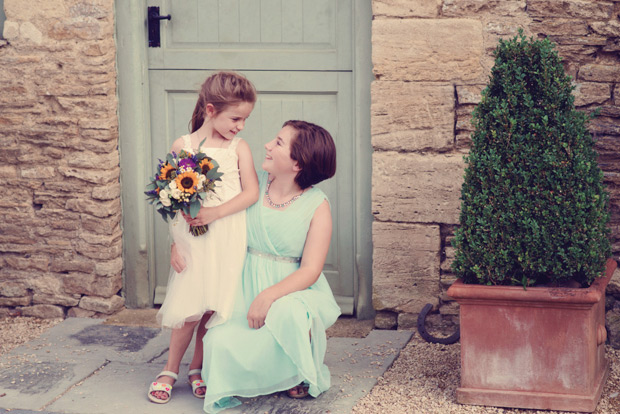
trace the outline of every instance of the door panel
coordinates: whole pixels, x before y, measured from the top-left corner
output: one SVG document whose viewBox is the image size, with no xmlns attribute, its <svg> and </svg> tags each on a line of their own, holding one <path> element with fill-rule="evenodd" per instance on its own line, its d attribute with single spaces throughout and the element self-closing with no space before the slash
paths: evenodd
<svg viewBox="0 0 620 414">
<path fill-rule="evenodd" d="M 199 0 L 165 1 L 149 1 L 149 6 L 160 6 L 160 15 L 171 14 L 171 21 L 161 21 L 161 47 L 149 49 L 149 69 L 221 69 L 256 70 L 352 70 L 351 44 L 352 40 L 351 1 L 315 0 Z"/>
<path fill-rule="evenodd" d="M 197 91 L 206 77 L 217 70 L 237 70 L 246 75 L 255 85 L 259 93 L 258 100 L 241 136 L 249 143 L 258 171 L 264 156 L 263 145 L 277 134 L 283 122 L 290 119 L 301 119 L 323 125 L 335 138 L 338 154 L 338 170 L 335 178 L 319 185 L 330 199 L 334 221 L 334 231 L 324 271 L 344 313 L 352 314 L 355 293 L 354 242 L 355 213 L 354 198 L 354 166 L 353 101 L 351 59 L 351 0 L 223 0 L 165 1 L 148 1 L 149 6 L 160 6 L 162 15 L 171 14 L 173 20 L 161 22 L 162 47 L 148 49 L 151 120 L 151 158 L 153 162 L 167 153 L 174 139 L 188 132 L 188 125 L 197 97 Z M 154 303 L 163 303 L 169 271 L 169 245 L 167 225 L 155 214 L 153 226 L 154 255 L 149 272 L 155 286 Z"/>
</svg>

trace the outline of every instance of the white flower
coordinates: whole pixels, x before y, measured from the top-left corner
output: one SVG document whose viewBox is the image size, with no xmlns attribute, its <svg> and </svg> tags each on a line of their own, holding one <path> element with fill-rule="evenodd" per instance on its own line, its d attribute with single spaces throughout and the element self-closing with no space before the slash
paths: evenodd
<svg viewBox="0 0 620 414">
<path fill-rule="evenodd" d="M 164 189 L 161 189 L 159 195 L 160 201 L 165 207 L 169 207 L 171 204 L 171 203 L 168 192 Z"/>
<path fill-rule="evenodd" d="M 177 185 L 175 180 L 173 180 L 168 184 L 168 188 L 171 190 L 173 190 L 177 189 Z"/>
</svg>

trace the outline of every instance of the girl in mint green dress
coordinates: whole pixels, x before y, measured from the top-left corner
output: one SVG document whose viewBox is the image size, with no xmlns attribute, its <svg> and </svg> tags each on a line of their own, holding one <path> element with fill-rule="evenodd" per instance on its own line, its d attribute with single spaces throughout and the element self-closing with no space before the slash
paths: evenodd
<svg viewBox="0 0 620 414">
<path fill-rule="evenodd" d="M 326 349 L 326 329 L 336 321 L 340 311 L 322 271 L 327 254 L 332 231 L 331 211 L 325 194 L 313 185 L 334 175 L 336 166 L 335 145 L 329 133 L 319 126 L 301 121 L 288 121 L 275 139 L 265 145 L 266 156 L 262 166 L 266 172 L 258 175 L 262 197 L 247 210 L 247 232 L 248 252 L 245 260 L 241 288 L 238 293 L 233 317 L 226 323 L 210 329 L 204 337 L 204 358 L 202 376 L 207 386 L 204 407 L 206 413 L 214 413 L 241 404 L 234 396 L 252 397 L 286 390 L 290 397 L 299 398 L 309 395 L 316 397 L 330 387 L 330 372 L 323 362 Z"/>
</svg>

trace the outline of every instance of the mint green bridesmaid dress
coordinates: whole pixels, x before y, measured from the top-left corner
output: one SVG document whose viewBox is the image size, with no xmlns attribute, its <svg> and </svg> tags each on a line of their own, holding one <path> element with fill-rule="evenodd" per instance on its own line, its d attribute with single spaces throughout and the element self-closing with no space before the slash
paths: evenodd
<svg viewBox="0 0 620 414">
<path fill-rule="evenodd" d="M 286 390 L 304 382 L 309 386 L 309 394 L 315 398 L 330 387 L 330 373 L 323 361 L 326 349 L 326 339 L 325 330 L 334 323 L 340 314 L 340 310 L 324 275 L 320 275 L 316 283 L 304 290 L 292 293 L 279 299 L 272 304 L 263 327 L 256 329 L 249 328 L 247 320 L 247 310 L 255 297 L 264 289 L 277 283 L 300 267 L 297 260 L 301 257 L 310 223 L 316 209 L 327 198 L 320 189 L 313 187 L 285 209 L 276 210 L 263 206 L 262 198 L 247 210 L 247 229 L 248 251 L 245 260 L 241 287 L 238 291 L 233 316 L 228 322 L 208 330 L 204 338 L 204 356 L 202 376 L 207 386 L 204 407 L 205 413 L 213 413 L 241 404 L 235 397 L 253 397 Z M 259 174 L 261 196 L 265 192 L 267 173 Z"/>
</svg>

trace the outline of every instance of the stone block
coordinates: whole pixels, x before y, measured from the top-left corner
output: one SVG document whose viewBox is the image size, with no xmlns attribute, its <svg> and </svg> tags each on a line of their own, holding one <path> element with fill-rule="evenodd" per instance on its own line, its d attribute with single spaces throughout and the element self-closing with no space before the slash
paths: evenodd
<svg viewBox="0 0 620 414">
<path fill-rule="evenodd" d="M 10 178 L 18 178 L 19 174 L 19 172 L 18 168 L 14 165 L 4 165 L 0 166 L 0 175 L 3 179 Z"/>
<path fill-rule="evenodd" d="M 101 218 L 106 217 L 120 213 L 120 199 L 105 201 L 99 201 L 87 199 L 68 199 L 65 205 L 67 209 L 72 211 L 89 214 Z"/>
<path fill-rule="evenodd" d="M 440 280 L 440 284 L 442 288 L 442 289 L 446 289 L 450 287 L 457 279 L 457 277 L 453 274 L 442 274 Z"/>
<path fill-rule="evenodd" d="M 92 198 L 99 200 L 112 200 L 120 198 L 121 192 L 120 182 L 113 182 L 103 186 L 99 186 L 93 187 L 92 192 Z"/>
<path fill-rule="evenodd" d="M 493 17 L 502 16 L 513 16 L 524 15 L 527 3 L 526 0 L 443 0 L 442 15 L 445 17 L 467 17 L 478 16 L 483 13 L 491 14 Z"/>
<path fill-rule="evenodd" d="M 397 325 L 397 314 L 393 312 L 378 312 L 375 317 L 375 328 L 380 329 L 395 329 Z"/>
<path fill-rule="evenodd" d="M 43 34 L 32 22 L 26 21 L 20 25 L 20 37 L 25 40 L 27 40 L 37 45 L 41 45 L 43 41 Z"/>
<path fill-rule="evenodd" d="M 3 38 L 7 40 L 12 41 L 19 37 L 19 23 L 15 21 L 6 20 L 4 23 L 3 32 Z"/>
<path fill-rule="evenodd" d="M 26 255 L 29 257 L 7 256 L 5 259 L 8 265 L 15 269 L 23 270 L 27 270 L 40 271 L 44 272 L 48 271 L 49 265 L 49 257 L 42 255 Z"/>
<path fill-rule="evenodd" d="M 557 35 L 548 37 L 553 42 L 559 45 L 558 48 L 560 51 L 564 49 L 561 45 L 574 45 L 597 46 L 603 46 L 607 45 L 607 38 L 603 36 L 591 35 L 586 36 L 566 35 Z"/>
<path fill-rule="evenodd" d="M 30 20 L 37 17 L 50 18 L 55 18 L 66 17 L 66 2 L 63 0 L 54 0 L 36 1 L 36 7 L 25 7 L 23 2 L 15 0 L 6 0 L 4 3 L 5 13 L 7 17 L 15 18 L 21 20 Z"/>
<path fill-rule="evenodd" d="M 32 298 L 32 304 L 47 304 L 65 306 L 78 306 L 80 299 L 80 295 L 64 295 L 62 294 L 54 295 L 35 293 Z"/>
<path fill-rule="evenodd" d="M 442 274 L 445 273 L 452 273 L 452 265 L 454 261 L 454 258 L 445 258 L 441 263 L 440 269 L 441 269 Z"/>
<path fill-rule="evenodd" d="M 614 10 L 614 6 L 612 2 L 605 2 L 582 0 L 556 0 L 552 1 L 544 0 L 528 0 L 527 5 L 527 13 L 530 17 L 553 18 L 573 18 L 571 17 L 590 19 L 601 19 L 606 20 L 611 18 Z"/>
<path fill-rule="evenodd" d="M 32 302 L 32 298 L 31 294 L 26 296 L 20 297 L 0 297 L 0 306 L 8 306 L 12 307 L 19 306 L 26 306 L 31 304 Z"/>
<path fill-rule="evenodd" d="M 79 307 L 83 309 L 101 313 L 109 315 L 119 310 L 123 307 L 125 302 L 123 298 L 115 295 L 109 298 L 100 297 L 94 296 L 84 296 L 80 301 Z"/>
<path fill-rule="evenodd" d="M 481 95 L 482 91 L 486 88 L 486 84 L 477 84 L 473 85 L 457 85 L 456 88 L 457 99 L 458 105 L 463 105 L 470 104 L 474 105 L 478 104 L 481 100 Z"/>
<path fill-rule="evenodd" d="M 417 320 L 418 314 L 406 313 L 399 313 L 397 321 L 398 325 L 398 329 L 409 330 L 417 330 Z"/>
<path fill-rule="evenodd" d="M 86 257 L 93 259 L 100 260 L 111 260 L 116 258 L 121 257 L 122 251 L 122 243 L 120 239 L 119 239 L 104 249 L 103 250 L 101 245 L 93 245 L 84 241 L 79 241 L 76 243 L 75 250 L 79 253 Z"/>
<path fill-rule="evenodd" d="M 84 273 L 91 273 L 95 270 L 97 263 L 96 261 L 78 256 L 71 258 L 53 258 L 50 266 L 50 270 L 57 273 L 79 272 Z"/>
<path fill-rule="evenodd" d="M 583 66 L 579 69 L 578 76 L 579 79 L 584 81 L 614 83 L 620 81 L 620 66 L 616 65 L 588 64 Z"/>
<path fill-rule="evenodd" d="M 423 155 L 411 153 L 407 154 L 391 152 L 374 152 L 373 159 L 372 210 L 375 218 L 382 221 L 395 221 L 425 223 L 436 223 L 455 224 L 459 223 L 460 205 L 460 191 L 463 180 L 464 166 L 462 155 Z"/>
<path fill-rule="evenodd" d="M 119 158 L 118 153 L 99 154 L 87 151 L 76 151 L 71 154 L 66 163 L 71 167 L 90 169 L 105 170 L 113 169 L 119 165 Z"/>
<path fill-rule="evenodd" d="M 109 297 L 118 293 L 122 286 L 122 279 L 120 275 L 112 277 L 100 277 L 90 274 L 72 273 L 63 277 L 64 294 L 81 294 L 94 296 Z"/>
<path fill-rule="evenodd" d="M 483 51 L 482 21 L 470 19 L 378 19 L 373 21 L 372 30 L 372 58 L 376 79 L 386 80 L 446 82 L 485 81 L 483 68 L 480 61 Z"/>
<path fill-rule="evenodd" d="M 89 129 L 93 129 L 106 130 L 118 127 L 118 119 L 115 115 L 104 118 L 83 118 L 79 120 L 79 124 L 80 128 Z M 107 82 L 108 79 L 108 75 L 105 75 L 105 79 L 101 80 Z"/>
<path fill-rule="evenodd" d="M 456 147 L 459 151 L 463 152 L 467 152 L 471 146 L 472 141 L 471 136 L 472 132 L 470 131 L 461 131 L 456 133 Z"/>
<path fill-rule="evenodd" d="M 449 302 L 445 303 L 441 306 L 439 310 L 441 315 L 459 315 L 459 304 L 455 301 L 453 302 Z"/>
<path fill-rule="evenodd" d="M 544 18 L 529 24 L 529 29 L 536 34 L 543 34 L 547 36 L 565 35 L 582 36 L 589 34 L 588 24 L 585 20 L 577 19 L 562 19 Z"/>
<path fill-rule="evenodd" d="M 84 309 L 77 307 L 72 307 L 74 308 L 70 308 L 67 312 L 67 317 L 88 318 L 94 317 L 96 314 L 96 312 Z"/>
<path fill-rule="evenodd" d="M 472 122 L 473 118 L 472 112 L 475 106 L 472 105 L 466 105 L 457 107 L 456 116 L 456 121 L 455 130 L 459 132 L 465 131 L 472 132 L 476 129 L 475 128 Z"/>
<path fill-rule="evenodd" d="M 416 281 L 413 287 L 410 291 L 411 299 L 404 303 L 400 304 L 393 309 L 400 313 L 418 313 L 429 303 L 436 307 L 439 303 L 439 299 L 441 292 L 441 290 L 438 279 L 433 280 L 428 280 Z"/>
<path fill-rule="evenodd" d="M 118 180 L 120 176 L 120 168 L 117 167 L 106 170 L 92 169 L 87 169 L 62 166 L 58 168 L 59 173 L 66 177 L 74 177 L 92 184 L 102 185 Z"/>
<path fill-rule="evenodd" d="M 86 214 L 82 215 L 81 220 L 82 228 L 90 232 L 98 234 L 113 234 L 117 232 L 119 228 L 120 224 L 121 216 L 119 211 L 119 214 L 109 217 L 102 218 L 96 217 L 91 216 Z"/>
<path fill-rule="evenodd" d="M 606 37 L 612 38 L 616 38 L 620 37 L 620 23 L 616 20 L 611 20 L 609 21 L 593 21 L 588 23 L 593 32 L 599 35 Z"/>
<path fill-rule="evenodd" d="M 439 258 L 440 240 L 439 227 L 434 225 L 421 225 L 401 223 L 388 223 L 374 222 L 373 227 L 373 305 L 376 310 L 404 311 L 411 313 L 418 313 L 427 302 L 436 302 L 439 291 Z"/>
<path fill-rule="evenodd" d="M 371 125 L 372 143 L 375 149 L 402 151 L 414 151 L 426 149 L 436 149 L 451 148 L 454 140 L 454 89 L 453 85 L 429 84 L 410 82 L 375 81 L 372 85 Z"/>
<path fill-rule="evenodd" d="M 13 282 L 4 282 L 0 284 L 0 296 L 7 297 L 23 297 L 28 295 L 28 290 L 23 283 Z"/>
<path fill-rule="evenodd" d="M 40 274 L 35 278 L 31 277 L 31 278 L 26 279 L 27 287 L 38 294 L 52 295 L 56 295 L 63 294 L 63 285 L 61 276 L 53 274 Z"/>
<path fill-rule="evenodd" d="M 611 295 L 612 295 L 617 298 L 620 299 L 620 268 L 617 268 L 614 272 L 610 281 L 606 289 L 606 294 Z"/>
<path fill-rule="evenodd" d="M 421 17 L 428 18 L 438 17 L 441 8 L 442 0 L 373 0 L 372 5 L 373 17 L 385 16 L 401 18 Z"/>
<path fill-rule="evenodd" d="M 75 230 L 79 228 L 80 218 L 80 214 L 62 209 L 43 209 L 36 211 L 36 217 L 41 220 L 46 222 L 52 229 Z"/>
<path fill-rule="evenodd" d="M 110 261 L 97 261 L 95 268 L 95 273 L 99 276 L 110 277 L 114 276 L 118 276 L 121 274 L 123 267 L 123 261 L 121 256 L 115 259 Z"/>
<path fill-rule="evenodd" d="M 616 310 L 610 310 L 606 312 L 606 327 L 608 332 L 608 336 L 607 340 L 610 345 L 615 349 L 620 349 L 620 312 Z"/>
<path fill-rule="evenodd" d="M 116 244 L 120 241 L 122 234 L 121 228 L 117 228 L 113 234 L 101 234 L 93 233 L 86 231 L 81 232 L 79 236 L 80 239 L 85 241 L 90 244 L 94 245 L 98 245 L 107 247 Z"/>
<path fill-rule="evenodd" d="M 63 307 L 53 305 L 45 304 L 32 305 L 34 306 L 20 307 L 16 309 L 24 316 L 37 317 L 43 319 L 64 318 L 65 314 Z"/>
<path fill-rule="evenodd" d="M 107 30 L 94 19 L 88 19 L 90 20 L 68 21 L 58 21 L 51 26 L 49 30 L 48 35 L 51 39 L 59 41 L 76 40 L 104 40 Z"/>
<path fill-rule="evenodd" d="M 602 104 L 611 98 L 611 88 L 609 84 L 593 82 L 582 82 L 576 84 L 576 89 L 572 92 L 575 97 L 575 106 L 583 106 L 593 104 Z"/>
<path fill-rule="evenodd" d="M 40 190 L 35 190 L 33 198 L 34 203 L 43 207 L 41 208 L 48 209 L 58 210 L 65 207 L 67 198 L 72 197 L 67 194 L 60 194 L 56 192 L 52 191 Z"/>
</svg>

